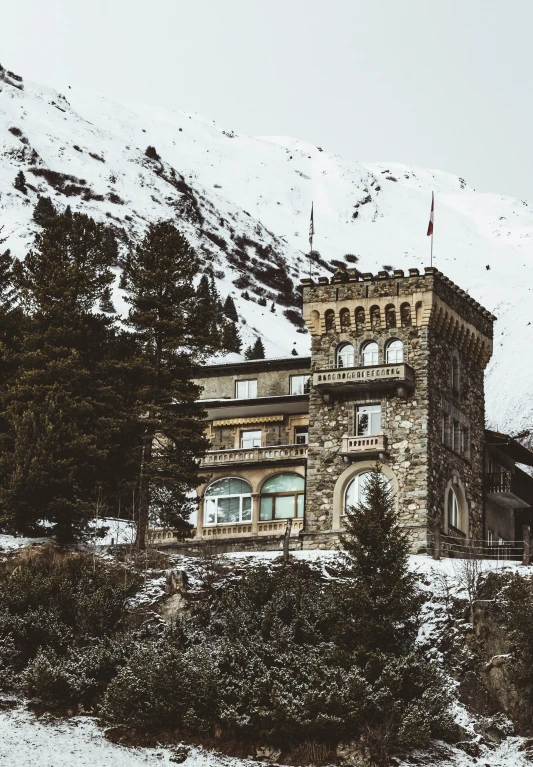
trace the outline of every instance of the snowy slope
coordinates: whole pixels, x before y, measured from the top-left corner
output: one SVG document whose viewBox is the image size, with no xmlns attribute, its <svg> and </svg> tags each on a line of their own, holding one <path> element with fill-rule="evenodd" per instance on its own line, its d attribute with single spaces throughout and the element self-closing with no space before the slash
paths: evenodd
<svg viewBox="0 0 533 767">
<path fill-rule="evenodd" d="M 175 216 L 184 232 L 214 268 L 223 297 L 232 292 L 244 324 L 240 327 L 245 345 L 261 334 L 268 356 L 284 356 L 295 346 L 300 354 L 308 353 L 309 338 L 283 317 L 283 305 L 273 315 L 268 309 L 278 290 L 280 276 L 287 275 L 296 283 L 309 273 L 305 257 L 310 204 L 315 201 L 315 247 L 326 260 L 341 259 L 346 252 L 359 256 L 359 269 L 374 272 L 387 263 L 398 269 L 429 265 L 429 242 L 426 233 L 431 191 L 436 193 L 435 265 L 497 315 L 494 356 L 487 372 L 487 406 L 490 425 L 513 433 L 528 427 L 533 419 L 533 401 L 528 392 L 533 363 L 527 350 L 533 338 L 530 302 L 533 283 L 533 211 L 526 202 L 494 194 L 478 194 L 461 179 L 447 173 L 391 164 L 349 164 L 326 150 L 290 138 L 242 136 L 194 114 L 135 105 L 124 106 L 70 88 L 63 96 L 48 87 L 17 81 L 4 73 L 0 86 L 0 225 L 5 223 L 6 244 L 19 256 L 29 248 L 34 230 L 30 215 L 38 193 L 51 195 L 58 206 L 70 205 L 114 225 L 123 235 L 125 247 L 139 237 L 147 222 Z M 13 188 L 14 177 L 20 168 L 33 188 L 26 196 Z M 252 284 L 246 287 L 253 301 L 241 298 L 242 288 L 232 284 L 244 273 Z M 73 176 L 72 180 L 34 175 L 32 168 L 39 173 L 46 169 Z M 147 159 L 143 153 L 148 145 L 155 146 L 162 162 Z M 265 308 L 256 303 L 261 291 L 269 303 Z"/>
</svg>

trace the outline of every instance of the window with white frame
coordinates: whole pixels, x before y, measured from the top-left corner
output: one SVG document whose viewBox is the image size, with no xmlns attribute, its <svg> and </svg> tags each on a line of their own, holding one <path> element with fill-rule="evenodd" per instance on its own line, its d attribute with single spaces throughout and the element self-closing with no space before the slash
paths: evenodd
<svg viewBox="0 0 533 767">
<path fill-rule="evenodd" d="M 217 480 L 206 489 L 204 497 L 204 525 L 228 524 L 243 522 L 251 522 L 252 509 L 251 486 L 247 481 L 234 477 Z"/>
<path fill-rule="evenodd" d="M 376 435 L 381 434 L 381 405 L 366 405 L 356 406 L 355 413 L 355 426 L 356 436 Z"/>
<path fill-rule="evenodd" d="M 488 529 L 487 532 L 487 542 L 489 546 L 492 546 L 494 543 L 494 534 L 492 530 Z"/>
<path fill-rule="evenodd" d="M 291 375 L 290 378 L 290 395 L 299 395 L 304 394 L 308 391 L 309 387 L 309 375 Z"/>
<path fill-rule="evenodd" d="M 262 441 L 262 434 L 261 430 L 247 430 L 245 431 L 241 431 L 241 435 L 240 444 L 241 449 L 248 449 L 257 447 L 261 447 Z"/>
<path fill-rule="evenodd" d="M 236 399 L 251 399 L 257 397 L 257 379 L 250 379 L 246 380 L 236 381 L 235 388 L 235 393 Z"/>
<path fill-rule="evenodd" d="M 304 495 L 305 485 L 303 477 L 296 474 L 286 473 L 272 476 L 264 482 L 261 489 L 260 504 L 260 520 L 265 521 L 298 517 L 303 517 L 304 505 Z"/>
<path fill-rule="evenodd" d="M 448 524 L 456 529 L 459 529 L 460 520 L 459 517 L 459 505 L 457 496 L 453 488 L 450 488 L 448 492 Z"/>
<path fill-rule="evenodd" d="M 362 351 L 362 358 L 363 366 L 367 366 L 376 365 L 379 363 L 379 350 L 377 342 L 368 342 L 363 346 Z"/>
<path fill-rule="evenodd" d="M 366 502 L 367 485 L 371 472 L 369 471 L 362 471 L 353 478 L 346 487 L 344 495 L 344 510 L 351 507 L 355 507 Z M 385 476 L 384 478 L 390 488 L 390 482 Z"/>
<path fill-rule="evenodd" d="M 308 444 L 308 426 L 296 426 L 294 429 L 294 440 L 295 444 L 299 444 L 301 445 Z"/>
<path fill-rule="evenodd" d="M 393 339 L 395 340 L 390 341 L 386 348 L 386 364 L 396 364 L 403 363 L 404 356 L 403 347 L 403 342 L 397 339 Z"/>
<path fill-rule="evenodd" d="M 355 352 L 354 348 L 352 344 L 347 343 L 341 345 L 337 350 L 337 368 L 346 368 L 353 367 L 355 363 Z"/>
</svg>

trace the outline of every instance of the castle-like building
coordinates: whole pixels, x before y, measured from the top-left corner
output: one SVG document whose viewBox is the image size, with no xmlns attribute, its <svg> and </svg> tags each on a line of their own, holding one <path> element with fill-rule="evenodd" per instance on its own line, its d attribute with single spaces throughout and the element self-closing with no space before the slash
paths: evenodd
<svg viewBox="0 0 533 767">
<path fill-rule="evenodd" d="M 311 356 L 203 366 L 197 380 L 203 391 L 211 448 L 202 462 L 202 474 L 208 479 L 198 488 L 199 506 L 195 542 L 224 541 L 228 547 L 251 549 L 280 549 L 289 519 L 292 546 L 304 548 L 331 548 L 337 544 L 346 509 L 364 498 L 366 473 L 379 461 L 392 489 L 402 525 L 409 536 L 413 552 L 452 553 L 470 545 L 505 546 L 522 539 L 522 526 L 529 523 L 533 499 L 533 481 L 517 464 L 533 465 L 533 454 L 514 439 L 485 429 L 484 371 L 492 354 L 494 316 L 435 268 L 426 268 L 422 275 L 418 269 L 360 275 L 354 270 L 338 271 L 334 276 L 303 280 L 303 315 L 312 339 Z"/>
</svg>

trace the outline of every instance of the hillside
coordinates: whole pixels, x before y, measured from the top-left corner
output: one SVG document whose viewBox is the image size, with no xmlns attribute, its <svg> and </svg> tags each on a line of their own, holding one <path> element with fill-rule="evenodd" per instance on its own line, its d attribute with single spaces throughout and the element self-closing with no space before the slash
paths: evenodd
<svg viewBox="0 0 533 767">
<path fill-rule="evenodd" d="M 242 320 L 241 333 L 246 346 L 258 335 L 263 337 L 267 356 L 285 356 L 295 347 L 300 355 L 308 352 L 308 337 L 283 315 L 298 307 L 298 279 L 308 275 L 307 236 L 311 199 L 315 207 L 315 244 L 324 260 L 341 259 L 347 252 L 359 257 L 358 268 L 373 273 L 386 264 L 398 268 L 429 265 L 429 243 L 426 232 L 431 191 L 436 193 L 435 265 L 498 317 L 495 329 L 495 353 L 487 372 L 487 407 L 490 426 L 515 433 L 531 425 L 533 404 L 527 388 L 533 365 L 526 350 L 533 335 L 531 303 L 533 211 L 527 202 L 495 194 L 478 193 L 453 174 L 392 164 L 349 164 L 325 149 L 288 138 L 244 136 L 194 114 L 134 105 L 125 106 L 71 88 L 64 94 L 0 70 L 0 224 L 5 245 L 20 257 L 29 249 L 35 229 L 31 215 L 38 194 L 51 196 L 58 207 L 70 205 L 114 226 L 123 248 L 136 241 L 149 221 L 172 217 L 214 270 L 222 296 L 233 293 Z M 12 183 L 21 169 L 27 181 L 27 194 L 15 190 Z M 154 146 L 160 159 L 148 159 L 145 147 Z M 246 289 L 252 300 L 241 298 Z M 256 303 L 262 296 L 267 306 Z M 269 312 L 273 300 L 277 311 Z"/>
</svg>

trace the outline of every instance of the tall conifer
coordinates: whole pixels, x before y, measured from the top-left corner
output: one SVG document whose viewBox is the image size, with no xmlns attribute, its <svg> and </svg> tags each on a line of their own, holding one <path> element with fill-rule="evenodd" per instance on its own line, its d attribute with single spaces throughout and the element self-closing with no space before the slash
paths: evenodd
<svg viewBox="0 0 533 767">
<path fill-rule="evenodd" d="M 206 448 L 202 409 L 197 403 L 200 389 L 191 382 L 195 363 L 205 350 L 205 335 L 197 334 L 200 323 L 198 292 L 194 288 L 193 280 L 199 269 L 199 259 L 187 241 L 170 221 L 149 225 L 145 238 L 126 261 L 122 282 L 130 309 L 127 322 L 137 335 L 146 376 L 146 383 L 142 399 L 143 440 L 136 544 L 140 550 L 145 547 L 150 508 L 154 510 L 163 524 L 185 527 L 192 506 L 187 494 L 199 483 L 197 459 Z"/>
</svg>

